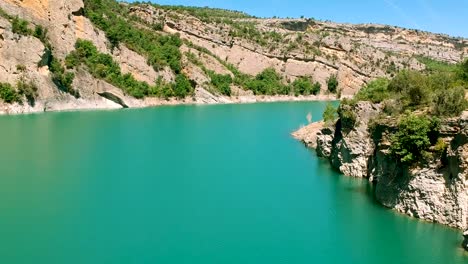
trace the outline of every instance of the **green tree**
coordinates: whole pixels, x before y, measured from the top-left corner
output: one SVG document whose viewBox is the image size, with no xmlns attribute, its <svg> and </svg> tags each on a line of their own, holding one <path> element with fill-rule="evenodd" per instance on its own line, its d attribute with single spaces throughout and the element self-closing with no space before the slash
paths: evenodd
<svg viewBox="0 0 468 264">
<path fill-rule="evenodd" d="M 465 89 L 462 87 L 455 87 L 455 88 L 439 90 L 436 93 L 434 99 L 434 110 L 436 115 L 441 116 L 452 117 L 460 115 L 466 108 L 468 104 L 467 100 L 465 98 Z"/>
<path fill-rule="evenodd" d="M 15 103 L 13 102 L 21 103 L 21 99 L 19 94 L 17 93 L 12 85 L 8 83 L 0 83 L 0 98 L 7 103 Z"/>
<path fill-rule="evenodd" d="M 356 124 L 357 120 L 357 117 L 354 111 L 355 109 L 355 101 L 353 101 L 347 99 L 343 99 L 337 112 L 339 117 L 342 129 L 346 132 L 348 132 L 352 130 Z"/>
<path fill-rule="evenodd" d="M 333 105 L 331 102 L 327 103 L 326 107 L 323 113 L 323 118 L 324 122 L 328 125 L 332 125 L 337 119 L 337 110 Z"/>
<path fill-rule="evenodd" d="M 337 77 L 337 75 L 333 74 L 335 75 L 331 75 L 327 80 L 327 84 L 328 90 L 330 93 L 336 93 L 339 83 Z"/>
<path fill-rule="evenodd" d="M 392 135 L 390 149 L 391 153 L 402 163 L 412 164 L 418 161 L 421 161 L 434 140 L 437 141 L 437 132 L 439 128 L 439 124 L 438 120 L 429 118 L 424 116 L 418 116 L 414 114 L 408 114 L 401 119 L 398 125 L 398 131 Z"/>
<path fill-rule="evenodd" d="M 221 94 L 229 96 L 231 95 L 231 89 L 232 77 L 228 74 L 224 75 L 213 73 L 215 72 L 209 72 L 209 75 L 211 79 L 211 83 L 217 90 L 221 92 Z"/>
<path fill-rule="evenodd" d="M 359 90 L 359 91 L 356 96 L 356 100 L 365 101 L 370 101 L 374 103 L 380 103 L 390 97 L 390 93 L 388 90 L 389 80 L 385 78 L 379 78 L 372 81 L 368 84 Z"/>
<path fill-rule="evenodd" d="M 185 75 L 181 74 L 177 74 L 173 90 L 174 91 L 174 95 L 179 98 L 183 98 L 193 93 L 193 88 L 190 82 Z"/>
</svg>

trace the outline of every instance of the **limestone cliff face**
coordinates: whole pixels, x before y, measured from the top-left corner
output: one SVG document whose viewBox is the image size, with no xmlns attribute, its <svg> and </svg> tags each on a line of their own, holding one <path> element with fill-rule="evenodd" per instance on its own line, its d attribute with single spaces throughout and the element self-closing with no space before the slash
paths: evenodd
<svg viewBox="0 0 468 264">
<path fill-rule="evenodd" d="M 293 80 L 299 76 L 312 76 L 324 86 L 328 77 L 333 74 L 337 74 L 343 96 L 354 95 L 360 87 L 371 79 L 380 76 L 390 75 L 392 68 L 408 68 L 418 70 L 425 69 L 423 65 L 416 60 L 414 56 L 425 56 L 448 62 L 459 62 L 468 49 L 468 42 L 463 39 L 456 39 L 443 35 L 389 26 L 368 24 L 356 25 L 301 19 L 257 19 L 251 18 L 235 19 L 231 21 L 256 32 L 256 38 L 231 34 L 239 28 L 223 21 L 200 19 L 187 12 L 170 10 L 147 5 L 131 6 L 131 13 L 150 23 L 164 23 L 166 33 L 179 33 L 181 37 L 207 49 L 223 60 L 235 65 L 244 73 L 254 75 L 269 67 L 273 68 L 282 73 L 286 79 Z M 281 36 L 281 41 L 275 43 L 270 34 Z"/>
<path fill-rule="evenodd" d="M 448 149 L 441 159 L 435 159 L 427 164 L 414 167 L 408 167 L 396 161 L 389 153 L 389 133 L 394 127 L 392 120 L 388 120 L 385 124 L 377 125 L 372 134 L 368 132 L 369 121 L 379 114 L 380 106 L 369 103 L 359 103 L 354 110 L 357 117 L 358 125 L 350 131 L 343 132 L 340 119 L 334 127 L 317 128 L 317 123 L 310 126 L 315 128 L 308 133 L 316 133 L 316 148 L 318 155 L 329 159 L 333 167 L 337 169 L 347 176 L 367 178 L 375 184 L 375 196 L 378 201 L 385 206 L 407 215 L 429 221 L 443 224 L 463 230 L 468 228 L 468 112 L 464 113 L 461 117 L 443 121 L 441 133 L 444 141 L 448 143 Z M 299 139 L 312 138 L 311 134 L 300 134 Z"/>
<path fill-rule="evenodd" d="M 397 163 L 389 154 L 384 132 L 380 135 L 381 139 L 370 159 L 369 168 L 369 176 L 376 181 L 376 199 L 384 205 L 405 214 L 430 221 L 440 223 L 464 230 L 468 227 L 468 185 L 466 168 L 468 164 L 468 129 L 467 125 L 468 118 L 466 114 L 455 120 L 445 121 L 442 132 L 445 141 L 449 142 L 447 152 L 440 160 L 435 160 L 426 165 L 415 168 L 410 168 Z"/>
</svg>

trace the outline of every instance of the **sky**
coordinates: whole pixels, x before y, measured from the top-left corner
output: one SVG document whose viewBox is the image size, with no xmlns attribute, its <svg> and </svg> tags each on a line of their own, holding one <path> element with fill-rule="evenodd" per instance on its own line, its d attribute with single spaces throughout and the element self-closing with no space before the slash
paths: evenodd
<svg viewBox="0 0 468 264">
<path fill-rule="evenodd" d="M 373 23 L 393 25 L 446 34 L 468 38 L 468 0 L 351 0 L 347 1 L 339 0 L 317 0 L 313 1 L 297 0 L 155 0 L 150 1 L 159 4 L 201 6 L 207 6 L 242 11 L 260 17 L 298 17 L 303 16 L 323 20 L 330 20 L 336 22 L 359 23 Z"/>
</svg>

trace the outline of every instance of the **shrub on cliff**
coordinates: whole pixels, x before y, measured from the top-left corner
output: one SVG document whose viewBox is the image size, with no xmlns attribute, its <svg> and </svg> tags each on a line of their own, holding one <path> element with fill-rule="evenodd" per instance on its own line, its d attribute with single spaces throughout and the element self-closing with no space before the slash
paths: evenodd
<svg viewBox="0 0 468 264">
<path fill-rule="evenodd" d="M 327 79 L 327 83 L 328 91 L 331 93 L 336 93 L 339 83 L 337 77 L 337 75 L 332 75 Z"/>
<path fill-rule="evenodd" d="M 35 83 L 31 81 L 27 82 L 23 79 L 21 79 L 21 80 L 17 82 L 17 85 L 18 93 L 25 96 L 29 104 L 29 105 L 34 106 L 35 104 L 36 98 L 38 95 L 38 89 Z"/>
<path fill-rule="evenodd" d="M 351 130 L 355 127 L 357 121 L 357 117 L 354 111 L 355 102 L 354 100 L 344 99 L 341 103 L 340 107 L 339 107 L 337 112 L 341 123 L 342 128 L 345 132 L 349 132 Z"/>
<path fill-rule="evenodd" d="M 312 95 L 310 94 L 316 95 L 320 92 L 321 88 L 321 84 L 317 82 L 313 82 L 313 79 L 309 77 L 304 76 L 296 79 L 292 84 L 293 91 L 296 96 L 301 95 Z"/>
<path fill-rule="evenodd" d="M 231 95 L 231 83 L 233 82 L 232 77 L 228 74 L 223 75 L 221 74 L 217 74 L 211 71 L 208 71 L 208 75 L 210 76 L 211 82 L 211 83 L 221 94 L 229 96 Z"/>
<path fill-rule="evenodd" d="M 246 85 L 248 89 L 252 90 L 256 95 L 267 95 L 284 94 L 288 94 L 290 89 L 282 83 L 282 77 L 272 68 L 267 68 L 262 72 L 257 75 L 254 79 L 248 81 Z"/>
<path fill-rule="evenodd" d="M 117 1 L 105 0 L 85 0 L 85 14 L 97 27 L 105 32 L 107 37 L 113 48 L 118 47 L 120 43 L 124 43 L 127 47 L 136 52 L 146 56 L 149 64 L 153 66 L 156 70 L 160 69 L 165 66 L 169 66 L 176 74 L 180 73 L 182 68 L 181 63 L 181 54 L 179 48 L 183 43 L 178 35 L 165 35 L 137 26 L 131 20 L 134 18 L 125 19 L 127 12 L 126 7 L 120 5 Z"/>
<path fill-rule="evenodd" d="M 372 81 L 361 89 L 357 94 L 355 98 L 360 101 L 370 101 L 373 103 L 380 103 L 389 98 L 390 97 L 390 93 L 388 90 L 389 80 L 385 78 L 379 78 L 377 79 Z"/>
<path fill-rule="evenodd" d="M 21 103 L 21 99 L 19 94 L 16 91 L 12 85 L 8 83 L 0 83 L 0 98 L 7 103 L 15 103 L 13 102 Z"/>
<path fill-rule="evenodd" d="M 31 35 L 33 33 L 31 29 L 29 29 L 29 22 L 18 17 L 14 17 L 12 21 L 12 32 L 18 34 L 26 36 Z"/>
<path fill-rule="evenodd" d="M 436 115 L 441 116 L 448 117 L 452 117 L 460 115 L 466 108 L 468 104 L 467 100 L 465 98 L 465 89 L 462 87 L 455 87 L 455 88 L 440 90 L 437 91 L 434 98 L 434 110 Z"/>
<path fill-rule="evenodd" d="M 323 119 L 327 126 L 333 125 L 337 118 L 337 110 L 333 105 L 332 103 L 327 103 L 326 107 L 323 114 Z"/>
<path fill-rule="evenodd" d="M 176 75 L 176 79 L 173 87 L 174 95 L 179 98 L 183 98 L 193 93 L 193 88 L 190 82 L 185 75 L 181 74 Z"/>
<path fill-rule="evenodd" d="M 410 164 L 421 161 L 426 154 L 428 149 L 437 142 L 439 126 L 439 121 L 425 116 L 418 116 L 414 114 L 406 114 L 399 122 L 397 132 L 391 136 L 390 142 L 391 140 L 390 150 L 392 155 L 399 161 L 403 163 Z"/>
<path fill-rule="evenodd" d="M 419 107 L 428 105 L 431 100 L 431 96 L 432 92 L 429 84 L 429 80 L 426 76 L 421 73 L 413 71 L 402 71 L 393 78 L 390 82 L 388 86 L 388 90 L 392 93 L 397 95 L 400 102 L 406 107 L 411 109 L 415 109 Z"/>
</svg>

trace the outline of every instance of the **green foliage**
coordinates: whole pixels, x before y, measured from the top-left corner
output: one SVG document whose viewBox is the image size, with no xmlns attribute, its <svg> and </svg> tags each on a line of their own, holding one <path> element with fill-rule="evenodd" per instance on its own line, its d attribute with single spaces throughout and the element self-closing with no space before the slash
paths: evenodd
<svg viewBox="0 0 468 264">
<path fill-rule="evenodd" d="M 468 59 L 465 59 L 458 67 L 456 71 L 457 71 L 457 77 L 461 80 L 465 82 L 468 82 Z"/>
<path fill-rule="evenodd" d="M 72 84 L 75 76 L 73 72 L 66 71 L 61 62 L 55 58 L 53 57 L 52 57 L 49 65 L 49 69 L 52 75 L 52 80 L 61 91 L 66 92 L 72 95 L 77 98 L 81 97 L 80 96 L 79 92 L 77 90 L 73 89 Z"/>
<path fill-rule="evenodd" d="M 33 31 L 29 28 L 29 22 L 18 17 L 14 17 L 12 21 L 12 32 L 18 34 L 26 36 L 32 35 Z"/>
<path fill-rule="evenodd" d="M 385 78 L 379 78 L 372 81 L 361 89 L 357 94 L 356 93 L 355 99 L 361 101 L 370 101 L 374 103 L 379 103 L 387 99 L 389 99 L 390 95 L 390 93 L 388 90 L 389 80 Z"/>
<path fill-rule="evenodd" d="M 187 78 L 186 76 L 182 74 L 178 74 L 176 77 L 175 83 L 173 89 L 174 93 L 174 97 L 175 96 L 179 98 L 183 98 L 193 93 L 193 87 L 191 83 Z"/>
<path fill-rule="evenodd" d="M 297 96 L 301 94 L 304 95 L 309 95 L 311 94 L 316 95 L 320 92 L 321 88 L 321 84 L 317 82 L 313 82 L 312 78 L 303 76 L 298 78 L 292 83 L 292 87 L 295 95 Z"/>
<path fill-rule="evenodd" d="M 15 102 L 20 103 L 21 103 L 21 99 L 20 95 L 16 91 L 12 85 L 8 83 L 0 83 L 0 99 L 1 99 L 5 102 L 10 104 Z"/>
<path fill-rule="evenodd" d="M 282 83 L 282 79 L 280 75 L 272 68 L 268 68 L 262 72 L 257 75 L 254 79 L 250 81 L 246 84 L 248 89 L 252 90 L 256 95 L 269 95 L 284 94 L 288 94 L 290 90 L 287 86 Z"/>
<path fill-rule="evenodd" d="M 11 19 L 11 16 L 2 9 L 0 7 L 0 17 L 2 17 L 6 19 Z"/>
<path fill-rule="evenodd" d="M 85 0 L 85 14 L 95 25 L 106 33 L 106 35 L 113 47 L 117 47 L 121 43 L 125 43 L 127 47 L 140 54 L 145 55 L 148 59 L 148 63 L 153 66 L 156 70 L 160 69 L 165 66 L 169 66 L 175 73 L 181 73 L 181 54 L 179 50 L 182 42 L 178 35 L 165 35 L 135 25 L 130 21 L 123 18 L 128 12 L 125 8 L 117 2 L 112 0 Z"/>
<path fill-rule="evenodd" d="M 338 109 L 338 114 L 340 121 L 342 129 L 346 132 L 347 131 L 351 131 L 355 126 L 357 121 L 357 117 L 354 111 L 355 109 L 355 101 L 344 99 L 341 103 L 340 107 Z"/>
<path fill-rule="evenodd" d="M 327 79 L 327 83 L 328 91 L 331 93 L 336 93 L 339 84 L 338 82 L 337 75 L 332 75 Z"/>
<path fill-rule="evenodd" d="M 38 89 L 36 85 L 32 82 L 26 82 L 26 81 L 22 79 L 17 83 L 17 87 L 19 95 L 24 96 L 25 96 L 29 104 L 29 105 L 34 106 L 35 104 L 36 99 L 38 95 Z"/>
<path fill-rule="evenodd" d="M 95 78 L 102 79 L 117 87 L 121 88 L 126 93 L 136 98 L 142 98 L 146 96 L 155 95 L 153 96 L 168 97 L 175 96 L 179 98 L 183 98 L 193 93 L 193 87 L 189 80 L 182 74 L 177 74 L 175 82 L 172 86 L 167 85 L 160 79 L 157 81 L 155 86 L 151 86 L 147 83 L 138 81 L 130 74 L 123 74 L 118 63 L 113 60 L 112 56 L 99 52 L 92 42 L 84 40 L 77 40 L 75 46 L 75 50 L 68 55 L 65 60 L 65 65 L 70 69 L 74 68 L 82 64 L 86 66 L 88 70 Z"/>
<path fill-rule="evenodd" d="M 337 117 L 337 110 L 333 105 L 333 104 L 329 102 L 326 106 L 326 107 L 323 114 L 323 118 L 324 122 L 328 125 L 331 125 L 336 121 Z"/>
<path fill-rule="evenodd" d="M 434 147 L 434 151 L 439 155 L 441 155 L 445 152 L 448 147 L 447 143 L 441 138 L 439 138 L 436 143 Z"/>
<path fill-rule="evenodd" d="M 463 111 L 467 108 L 468 104 L 467 100 L 465 98 L 465 89 L 462 87 L 456 87 L 450 89 L 438 90 L 435 95 L 434 102 L 434 111 L 437 116 L 452 117 L 460 115 Z"/>
<path fill-rule="evenodd" d="M 210 71 L 208 75 L 209 75 L 211 80 L 211 84 L 219 91 L 224 95 L 230 96 L 231 94 L 231 89 L 230 87 L 232 83 L 232 77 L 228 74 L 223 75 L 214 73 L 215 72 Z"/>
<path fill-rule="evenodd" d="M 413 71 L 402 71 L 392 79 L 388 86 L 388 90 L 393 93 L 399 94 L 400 100 L 403 105 L 412 109 L 416 109 L 417 107 L 426 106 L 430 103 L 431 90 L 429 84 L 429 80 L 426 76 L 421 73 Z"/>
<path fill-rule="evenodd" d="M 418 116 L 414 114 L 408 114 L 401 119 L 398 125 L 398 130 L 391 138 L 390 151 L 401 163 L 412 164 L 423 159 L 426 155 L 426 153 L 432 144 L 433 139 L 436 138 L 437 132 L 439 128 L 439 122 L 437 119 L 433 119 L 423 116 Z"/>
<path fill-rule="evenodd" d="M 435 60 L 431 58 L 420 56 L 415 57 L 418 61 L 426 66 L 426 71 L 430 73 L 443 72 L 453 72 L 456 70 L 457 66 L 456 64 L 451 64 L 446 62 L 440 61 Z"/>
<path fill-rule="evenodd" d="M 47 29 L 46 29 L 40 25 L 36 25 L 36 26 L 33 33 L 31 34 L 35 37 L 38 38 L 41 42 L 45 44 L 48 43 L 47 33 L 48 33 Z"/>
</svg>

